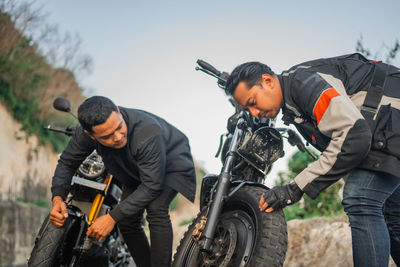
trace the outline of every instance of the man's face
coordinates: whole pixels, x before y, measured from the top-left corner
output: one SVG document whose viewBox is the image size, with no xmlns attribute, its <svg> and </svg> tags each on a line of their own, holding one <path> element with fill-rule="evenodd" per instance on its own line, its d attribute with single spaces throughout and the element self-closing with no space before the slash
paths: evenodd
<svg viewBox="0 0 400 267">
<path fill-rule="evenodd" d="M 257 84 L 250 88 L 245 81 L 240 81 L 233 94 L 233 97 L 238 104 L 241 108 L 249 110 L 253 117 L 261 117 L 272 118 L 276 117 L 280 109 L 283 104 L 283 98 L 281 88 L 277 77 L 266 74 L 264 74 L 261 79 L 261 83 Z"/>
<path fill-rule="evenodd" d="M 103 124 L 97 125 L 92 127 L 92 133 L 85 132 L 93 139 L 94 139 L 100 143 L 105 146 L 114 148 L 119 149 L 117 148 L 122 148 L 126 145 L 127 141 L 127 127 L 125 122 L 121 114 L 121 113 L 113 111 L 108 118 Z"/>
</svg>

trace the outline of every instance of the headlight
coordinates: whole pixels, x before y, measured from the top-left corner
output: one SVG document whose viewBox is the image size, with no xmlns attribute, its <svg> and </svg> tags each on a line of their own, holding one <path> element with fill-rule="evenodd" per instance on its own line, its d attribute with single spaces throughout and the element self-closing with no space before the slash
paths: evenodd
<svg viewBox="0 0 400 267">
<path fill-rule="evenodd" d="M 87 178 L 92 179 L 94 179 L 98 177 L 104 172 L 105 168 L 102 158 L 99 154 L 98 155 L 95 149 L 82 163 L 77 170 L 81 173 L 80 174 Z"/>
<path fill-rule="evenodd" d="M 276 129 L 268 127 L 262 127 L 255 131 L 249 139 L 242 144 L 238 150 L 239 155 L 240 155 L 250 164 L 260 171 L 264 173 L 269 166 L 279 158 L 284 155 L 283 148 L 283 144 L 281 135 Z"/>
</svg>

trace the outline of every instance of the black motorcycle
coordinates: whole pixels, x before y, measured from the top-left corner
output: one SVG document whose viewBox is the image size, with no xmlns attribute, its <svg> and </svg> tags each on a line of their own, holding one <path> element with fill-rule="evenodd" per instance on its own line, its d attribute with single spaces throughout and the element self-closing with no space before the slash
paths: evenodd
<svg viewBox="0 0 400 267">
<path fill-rule="evenodd" d="M 111 174 L 107 171 L 100 155 L 93 151 L 84 161 L 80 166 L 73 177 L 69 194 L 67 198 L 67 203 L 68 217 L 62 227 L 56 227 L 50 222 L 49 217 L 45 219 L 35 240 L 35 244 L 28 262 L 28 266 L 37 267 L 69 267 L 80 266 L 85 267 L 90 266 L 103 267 L 119 267 L 128 266 L 132 260 L 122 236 L 116 226 L 103 242 L 86 236 L 87 229 L 94 222 L 97 217 L 105 214 L 115 205 L 119 202 L 122 194 L 121 187 Z M 58 110 L 71 113 L 70 108 L 70 103 L 67 99 L 61 98 L 57 98 L 52 105 Z M 72 136 L 76 128 L 71 126 L 65 128 L 49 125 L 46 129 Z"/>
<path fill-rule="evenodd" d="M 274 128 L 275 121 L 271 119 L 252 117 L 248 111 L 240 109 L 231 97 L 230 102 L 235 106 L 235 113 L 228 119 L 226 139 L 221 143 L 216 156 L 221 152 L 223 166 L 220 175 L 206 175 L 202 180 L 200 200 L 200 212 L 189 227 L 181 241 L 174 256 L 173 267 L 190 267 L 205 266 L 209 267 L 264 266 L 282 266 L 284 261 L 287 247 L 287 229 L 285 217 L 282 210 L 278 210 L 271 213 L 261 212 L 259 208 L 259 200 L 261 195 L 269 189 L 263 183 L 274 162 L 284 155 L 283 144 L 283 137 L 288 139 L 289 143 L 297 146 L 300 150 L 309 152 L 305 147 L 299 136 L 292 129 Z M 224 89 L 229 73 L 221 72 L 206 62 L 198 59 L 196 69 L 217 78 L 219 87 Z"/>
</svg>

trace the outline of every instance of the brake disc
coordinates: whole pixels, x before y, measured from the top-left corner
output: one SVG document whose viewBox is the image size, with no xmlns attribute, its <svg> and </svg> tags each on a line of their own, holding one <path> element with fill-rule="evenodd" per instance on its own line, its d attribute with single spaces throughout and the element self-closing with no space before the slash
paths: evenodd
<svg viewBox="0 0 400 267">
<path fill-rule="evenodd" d="M 219 266 L 222 267 L 227 267 L 234 253 L 236 247 L 237 239 L 237 233 L 236 228 L 233 222 L 228 221 L 223 224 L 224 228 L 226 229 L 229 234 L 229 240 L 230 240 L 228 248 L 225 255 L 224 259 Z"/>
</svg>

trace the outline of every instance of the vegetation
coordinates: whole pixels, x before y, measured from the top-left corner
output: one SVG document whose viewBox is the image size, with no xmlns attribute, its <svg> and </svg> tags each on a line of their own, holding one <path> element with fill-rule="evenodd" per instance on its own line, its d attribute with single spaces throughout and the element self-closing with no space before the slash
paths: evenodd
<svg viewBox="0 0 400 267">
<path fill-rule="evenodd" d="M 47 210 L 50 210 L 50 208 L 47 200 L 43 199 L 38 200 L 34 202 L 27 201 L 22 198 L 17 198 L 17 201 L 23 203 L 30 205 L 32 205 L 37 206 L 43 208 Z"/>
<path fill-rule="evenodd" d="M 398 40 L 397 39 L 391 47 L 384 43 L 383 42 L 380 48 L 374 53 L 371 52 L 371 50 L 365 47 L 363 41 L 363 36 L 361 35 L 356 44 L 356 51 L 362 54 L 366 57 L 368 58 L 372 57 L 375 59 L 380 59 L 385 62 L 389 64 L 393 64 L 395 60 L 397 55 L 400 51 L 400 44 Z"/>
<path fill-rule="evenodd" d="M 77 123 L 74 119 L 52 109 L 52 102 L 56 97 L 61 96 L 69 98 L 74 103 L 73 108 L 83 100 L 82 89 L 78 86 L 73 71 L 80 71 L 85 67 L 89 70 L 90 62 L 87 56 L 79 58 L 79 43 L 72 39 L 71 35 L 67 38 L 60 38 L 60 34 L 54 30 L 49 30 L 55 28 L 47 25 L 39 9 L 34 9 L 33 2 L 22 3 L 13 1 L 0 0 L 0 50 L 0 100 L 21 124 L 21 130 L 25 132 L 27 137 L 34 135 L 39 137 L 40 144 L 51 143 L 55 151 L 62 151 L 68 141 L 66 137 L 62 135 L 49 132 L 42 127 L 51 123 L 65 126 Z M 64 65 L 56 68 L 50 64 L 55 59 L 60 47 L 64 54 Z M 61 39 L 58 43 L 54 41 L 44 49 L 42 43 L 51 39 Z M 66 45 L 61 45 L 64 41 Z"/>
<path fill-rule="evenodd" d="M 179 226 L 184 226 L 192 223 L 195 218 L 196 217 L 192 217 L 192 218 L 184 220 L 182 220 L 179 224 Z"/>
</svg>

